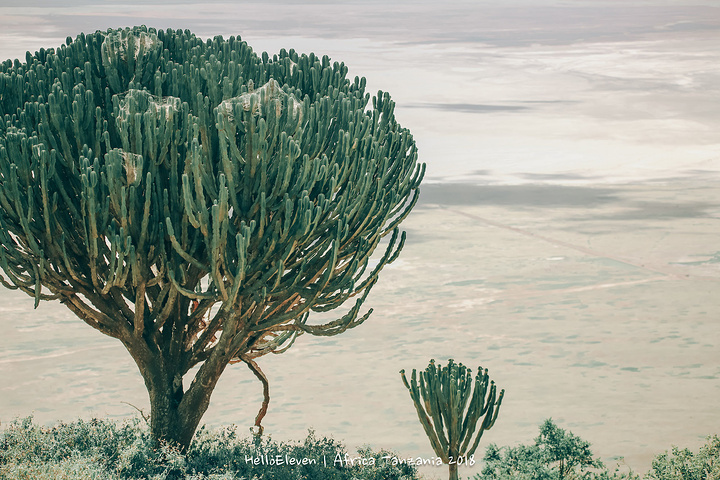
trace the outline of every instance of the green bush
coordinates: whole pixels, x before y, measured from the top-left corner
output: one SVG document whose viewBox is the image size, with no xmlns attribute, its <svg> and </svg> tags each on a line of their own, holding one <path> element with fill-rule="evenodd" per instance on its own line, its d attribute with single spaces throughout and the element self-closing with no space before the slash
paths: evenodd
<svg viewBox="0 0 720 480">
<path fill-rule="evenodd" d="M 0 478 L 50 478 L 54 479 L 71 478 L 107 478 L 107 469 L 118 462 L 122 453 L 139 433 L 137 420 L 120 424 L 108 421 L 92 420 L 88 422 L 81 420 L 70 424 L 62 423 L 50 428 L 44 428 L 34 424 L 31 417 L 12 422 L 0 435 Z"/>
<path fill-rule="evenodd" d="M 108 420 L 77 421 L 72 423 L 61 423 L 50 428 L 38 426 L 29 417 L 14 422 L 0 433 L 0 480 L 249 480 L 353 480 L 416 480 L 418 476 L 416 468 L 405 464 L 396 465 L 384 459 L 395 455 L 385 450 L 374 452 L 367 446 L 351 457 L 342 444 L 329 437 L 318 438 L 312 430 L 303 442 L 277 442 L 267 437 L 260 439 L 239 437 L 236 426 L 213 430 L 202 427 L 197 433 L 194 442 L 186 455 L 166 445 L 155 449 L 148 428 L 138 420 L 115 422 Z M 372 459 L 371 465 L 349 464 L 344 461 L 347 457 Z"/>
<path fill-rule="evenodd" d="M 30 417 L 13 422 L 0 432 L 0 480 L 334 480 L 416 480 L 420 478 L 414 466 L 387 460 L 398 456 L 386 450 L 373 451 L 369 446 L 350 456 L 345 446 L 331 438 L 317 436 L 312 430 L 302 442 L 277 442 L 265 436 L 262 440 L 239 436 L 235 426 L 212 430 L 204 427 L 198 430 L 192 446 L 186 455 L 166 445 L 155 449 L 147 426 L 139 418 L 122 422 L 94 419 L 89 421 L 79 420 L 50 427 L 39 426 Z M 549 418 L 540 427 L 540 433 L 533 444 L 510 447 L 487 446 L 482 473 L 475 476 L 475 480 L 639 480 L 640 476 L 632 472 L 609 471 L 592 453 L 588 442 L 558 427 Z M 676 447 L 656 457 L 644 480 L 720 480 L 720 437 L 714 435 L 696 452 Z M 307 465 L 269 465 L 271 458 L 306 460 Z M 351 460 L 364 459 L 364 465 Z"/>
<path fill-rule="evenodd" d="M 671 453 L 666 452 L 657 456 L 653 461 L 651 469 L 645 478 L 652 480 L 720 480 L 720 437 L 714 435 L 707 437 L 707 443 L 702 446 L 697 454 L 686 448 L 673 447 Z"/>
<path fill-rule="evenodd" d="M 590 443 L 569 432 L 556 426 L 550 418 L 540 425 L 540 433 L 533 445 L 520 445 L 516 447 L 499 447 L 495 444 L 490 444 L 486 449 L 484 460 L 485 464 L 481 474 L 475 475 L 475 480 L 624 480 L 635 480 L 640 478 L 632 472 L 622 473 L 617 469 L 612 473 L 608 471 L 600 460 L 594 457 L 590 449 Z"/>
</svg>

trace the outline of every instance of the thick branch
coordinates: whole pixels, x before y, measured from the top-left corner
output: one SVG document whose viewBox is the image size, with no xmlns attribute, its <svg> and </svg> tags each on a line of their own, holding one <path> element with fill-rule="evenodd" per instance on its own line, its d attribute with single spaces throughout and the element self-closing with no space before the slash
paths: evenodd
<svg viewBox="0 0 720 480">
<path fill-rule="evenodd" d="M 126 335 L 119 322 L 103 313 L 93 309 L 87 305 L 76 295 L 63 295 L 60 301 L 66 305 L 75 314 L 89 325 L 107 335 L 119 339 Z"/>
</svg>

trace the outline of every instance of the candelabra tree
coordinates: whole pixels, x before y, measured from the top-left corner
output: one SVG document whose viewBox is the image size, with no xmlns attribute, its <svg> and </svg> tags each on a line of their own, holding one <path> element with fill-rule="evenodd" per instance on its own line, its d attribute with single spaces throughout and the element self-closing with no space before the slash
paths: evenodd
<svg viewBox="0 0 720 480">
<path fill-rule="evenodd" d="M 391 97 L 380 91 L 370 104 L 363 79 L 348 80 L 346 65 L 286 49 L 273 56 L 258 56 L 239 38 L 201 40 L 188 31 L 157 31 L 143 26 L 68 37 L 65 46 L 26 54 L 26 60 L 0 63 L 0 283 L 9 288 L 19 288 L 39 301 L 57 299 L 93 328 L 122 342 L 138 366 L 148 391 L 153 438 L 188 447 L 220 375 L 229 364 L 243 361 L 263 383 L 264 400 L 255 424 L 259 427 L 269 402 L 268 381 L 255 360 L 266 354 L 285 352 L 300 334 L 334 336 L 362 323 L 371 312 L 360 309 L 382 268 L 396 258 L 406 238 L 398 226 L 416 203 L 425 165 L 419 165 L 413 136 L 395 121 Z M 334 321 L 318 320 L 312 312 L 327 312 L 347 302 L 349 311 Z"/>
<path fill-rule="evenodd" d="M 487 369 L 478 368 L 473 389 L 473 379 L 470 369 L 450 359 L 446 367 L 436 366 L 433 359 L 424 371 L 419 374 L 413 369 L 410 382 L 406 378 L 404 369 L 400 371 L 403 382 L 409 391 L 421 423 L 434 451 L 449 467 L 449 480 L 458 480 L 458 466 L 468 461 L 468 457 L 473 455 L 485 430 L 489 430 L 495 423 L 504 394 L 503 389 L 498 396 L 494 382 L 489 380 Z"/>
</svg>

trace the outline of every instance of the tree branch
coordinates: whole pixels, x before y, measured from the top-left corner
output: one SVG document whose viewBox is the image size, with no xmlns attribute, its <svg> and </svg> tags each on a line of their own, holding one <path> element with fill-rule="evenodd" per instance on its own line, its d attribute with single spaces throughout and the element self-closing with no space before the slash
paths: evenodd
<svg viewBox="0 0 720 480">
<path fill-rule="evenodd" d="M 261 382 L 263 385 L 263 402 L 255 420 L 255 426 L 259 429 L 256 433 L 257 436 L 261 436 L 264 429 L 261 424 L 262 420 L 267 413 L 270 399 L 269 392 L 269 385 L 267 377 L 256 363 L 246 355 L 241 355 L 240 358 L 247 364 L 249 368 Z"/>
</svg>

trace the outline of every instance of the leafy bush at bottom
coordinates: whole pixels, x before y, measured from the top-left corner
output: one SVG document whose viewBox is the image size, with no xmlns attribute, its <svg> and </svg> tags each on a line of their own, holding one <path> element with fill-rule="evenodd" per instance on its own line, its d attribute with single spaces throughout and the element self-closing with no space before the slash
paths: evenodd
<svg viewBox="0 0 720 480">
<path fill-rule="evenodd" d="M 720 437 L 714 435 L 707 437 L 707 443 L 702 446 L 696 454 L 688 449 L 673 448 L 671 453 L 666 452 L 655 457 L 646 478 L 650 480 L 720 480 Z"/>
<path fill-rule="evenodd" d="M 303 442 L 276 442 L 271 439 L 239 438 L 235 426 L 212 431 L 204 427 L 198 431 L 191 447 L 186 456 L 166 445 L 154 449 L 148 429 L 137 420 L 122 422 L 98 419 L 59 424 L 50 428 L 38 426 L 29 417 L 14 422 L 0 433 L 0 480 L 247 480 L 354 480 L 416 480 L 418 475 L 415 467 L 403 464 L 394 465 L 381 459 L 393 453 L 382 450 L 374 453 L 370 448 L 360 449 L 359 456 L 377 459 L 375 466 L 349 465 L 336 462 L 338 458 L 345 458 L 346 448 L 340 443 L 329 437 L 318 438 L 312 430 Z"/>
<path fill-rule="evenodd" d="M 516 447 L 499 447 L 495 444 L 490 444 L 486 449 L 484 460 L 485 464 L 481 474 L 475 475 L 475 480 L 622 480 L 639 480 L 639 476 L 632 472 L 620 472 L 618 468 L 612 473 L 608 471 L 600 460 L 594 457 L 590 449 L 590 443 L 556 426 L 551 418 L 540 425 L 540 433 L 533 445 L 520 445 Z"/>
</svg>

